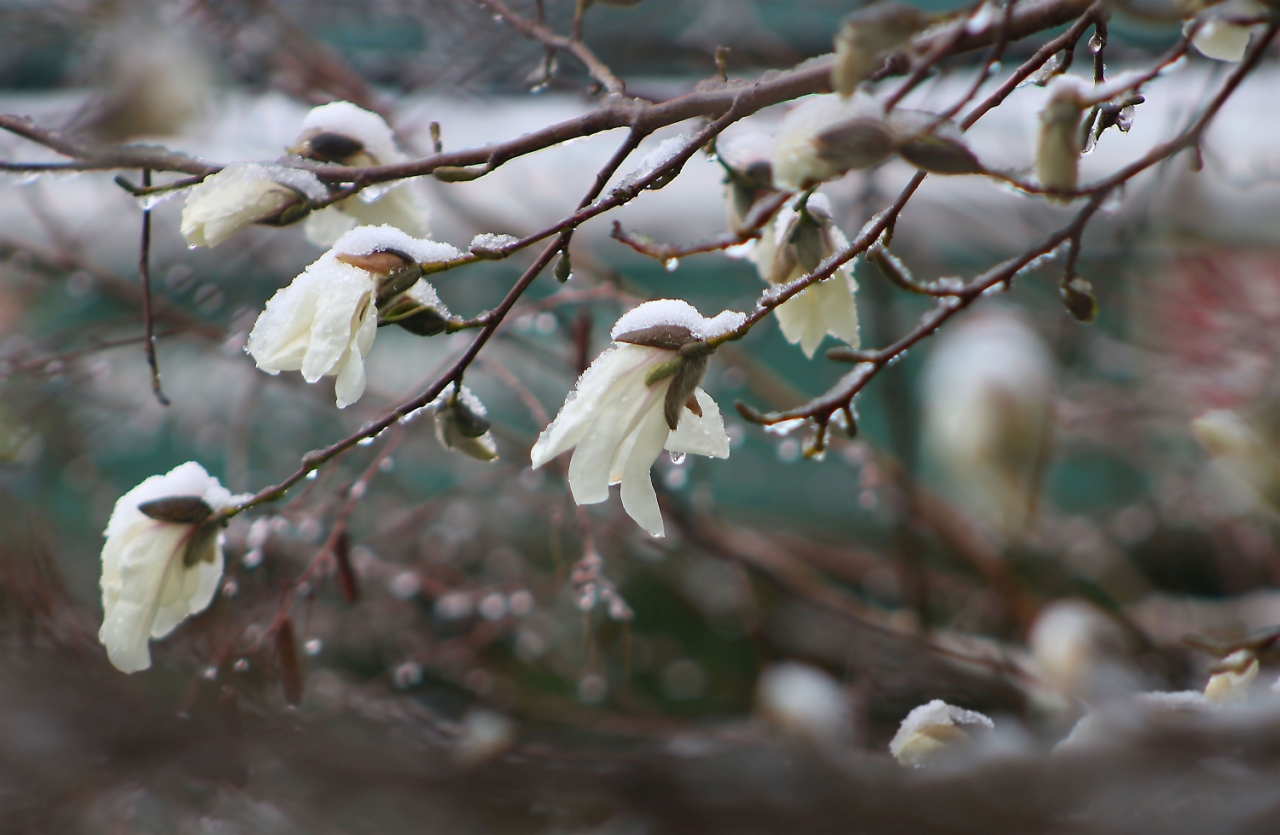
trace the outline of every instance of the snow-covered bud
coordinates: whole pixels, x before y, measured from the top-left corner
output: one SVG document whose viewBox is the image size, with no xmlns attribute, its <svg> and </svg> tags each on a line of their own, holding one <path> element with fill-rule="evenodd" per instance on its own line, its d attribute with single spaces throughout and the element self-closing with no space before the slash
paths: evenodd
<svg viewBox="0 0 1280 835">
<path fill-rule="evenodd" d="M 911 711 L 902 722 L 889 747 L 891 753 L 901 765 L 918 768 L 935 761 L 944 755 L 961 749 L 972 741 L 972 732 L 994 729 L 994 724 L 990 718 L 981 713 L 952 706 L 941 700 L 934 700 Z"/>
<path fill-rule="evenodd" d="M 1082 323 L 1091 323 L 1097 316 L 1099 309 L 1098 302 L 1091 283 L 1085 279 L 1078 277 L 1074 277 L 1060 285 L 1060 297 L 1071 316 Z"/>
<path fill-rule="evenodd" d="M 269 300 L 249 336 L 246 348 L 260 368 L 270 374 L 298 370 L 309 384 L 327 376 L 336 377 L 335 392 L 339 409 L 358 401 L 365 388 L 364 358 L 372 347 L 378 322 L 377 309 L 380 299 L 392 304 L 410 281 L 421 285 L 419 263 L 450 260 L 461 256 L 455 248 L 437 242 L 417 240 L 390 226 L 357 228 L 346 234 L 327 252 Z"/>
<path fill-rule="evenodd" d="M 788 205 L 779 212 L 771 226 L 766 228 L 752 255 L 762 279 L 773 285 L 785 284 L 811 272 L 824 260 L 848 245 L 848 241 L 832 220 L 830 204 L 825 195 L 813 194 L 800 209 Z M 853 260 L 837 270 L 829 279 L 814 283 L 773 310 L 787 342 L 799 345 L 807 357 L 811 357 L 828 333 L 855 348 L 860 344 L 859 328 L 855 298 L 857 285 L 853 277 Z"/>
<path fill-rule="evenodd" d="M 1229 410 L 1213 410 L 1191 421 L 1190 427 L 1195 437 L 1213 458 L 1214 468 L 1226 483 L 1244 494 L 1245 503 L 1260 499 L 1275 509 L 1280 509 L 1280 469 L 1277 465 L 1276 447 L 1248 421 L 1237 412 Z"/>
<path fill-rule="evenodd" d="M 1078 78 L 1063 75 L 1055 78 L 1048 87 L 1048 97 L 1039 117 L 1040 122 L 1037 141 L 1036 170 L 1038 180 L 1045 188 L 1064 191 L 1073 190 L 1077 185 L 1079 159 L 1082 151 L 1081 123 L 1084 112 L 1091 104 L 1085 83 Z"/>
<path fill-rule="evenodd" d="M 1020 529 L 1031 507 L 1050 440 L 1054 363 L 1041 338 L 1018 315 L 1006 309 L 991 308 L 976 312 L 943 334 L 929 357 L 922 376 L 925 414 L 923 440 L 928 451 L 941 463 L 957 490 L 958 497 L 973 510 L 1009 535 Z"/>
<path fill-rule="evenodd" d="M 441 445 L 481 461 L 491 461 L 497 458 L 496 444 L 490 431 L 491 425 L 482 402 L 465 386 L 456 389 L 454 383 L 450 383 L 429 407 L 433 411 L 436 436 Z"/>
<path fill-rule="evenodd" d="M 887 53 L 903 45 L 916 33 L 928 25 L 930 17 L 916 8 L 889 0 L 868 5 L 848 15 L 843 21 L 834 39 L 835 59 L 832 70 L 832 86 L 837 93 L 846 97 L 852 95 L 860 83 L 876 71 L 883 63 Z"/>
<path fill-rule="evenodd" d="M 823 670 L 799 662 L 782 662 L 770 666 L 761 673 L 756 686 L 756 707 L 761 716 L 784 732 L 814 743 L 837 744 L 848 741 L 852 734 L 853 724 L 849 694 L 841 684 Z"/>
<path fill-rule="evenodd" d="M 1241 649 L 1233 652 L 1214 665 L 1211 676 L 1204 691 L 1205 698 L 1215 703 L 1232 703 L 1242 701 L 1246 698 L 1249 686 L 1259 674 L 1260 664 L 1256 655 L 1251 649 Z"/>
<path fill-rule="evenodd" d="M 312 201 L 324 200 L 329 192 L 311 172 L 279 166 L 246 163 L 229 165 L 192 188 L 187 195 L 181 221 L 181 233 L 191 246 L 216 246 L 251 224 L 282 226 L 296 222 L 309 213 Z"/>
<path fill-rule="evenodd" d="M 344 100 L 313 108 L 305 118 L 295 145 L 290 150 L 305 158 L 352 167 L 388 165 L 404 161 L 406 157 L 397 147 L 392 129 L 381 116 Z M 308 220 L 305 231 L 309 240 L 321 246 L 330 246 L 342 235 L 357 225 L 389 225 L 415 237 L 425 237 L 430 231 L 426 210 L 412 183 L 402 182 L 371 187 L 313 214 Z"/>
<path fill-rule="evenodd" d="M 946 175 L 980 174 L 986 170 L 966 142 L 958 125 L 953 121 L 928 112 L 897 108 L 890 114 L 888 122 L 898 154 L 911 165 L 931 173 Z"/>
<path fill-rule="evenodd" d="M 439 298 L 433 286 L 424 280 L 419 280 L 405 292 L 379 305 L 379 326 L 394 324 L 418 336 L 433 336 L 445 332 L 449 329 L 452 319 L 448 309 Z"/>
<path fill-rule="evenodd" d="M 777 187 L 794 191 L 808 188 L 840 176 L 851 170 L 868 168 L 886 160 L 894 150 L 893 135 L 885 121 L 883 108 L 868 96 L 856 96 L 848 100 L 836 95 L 814 96 L 790 111 L 779 127 L 772 162 L 773 179 Z"/>
<path fill-rule="evenodd" d="M 128 674 L 150 667 L 149 640 L 165 638 L 183 620 L 208 608 L 223 573 L 222 524 L 218 514 L 248 497 L 233 495 L 196 462 L 188 462 L 163 475 L 149 477 L 117 501 L 105 531 L 101 578 L 104 618 L 98 639 L 105 645 L 112 664 Z"/>
<path fill-rule="evenodd" d="M 708 320 L 685 301 L 664 299 L 647 302 L 622 315 L 611 331 L 615 345 L 598 356 L 584 372 L 552 423 L 542 432 L 531 452 L 532 467 L 539 468 L 561 453 L 576 447 L 568 472 L 571 492 L 578 505 L 606 501 L 610 485 L 620 483 L 623 507 L 634 520 L 654 536 L 663 536 L 664 528 L 649 470 L 662 450 L 724 458 L 729 456 L 729 441 L 717 403 L 699 387 L 710 351 L 705 340 L 730 333 L 746 320 L 742 313 L 726 311 Z"/>
</svg>

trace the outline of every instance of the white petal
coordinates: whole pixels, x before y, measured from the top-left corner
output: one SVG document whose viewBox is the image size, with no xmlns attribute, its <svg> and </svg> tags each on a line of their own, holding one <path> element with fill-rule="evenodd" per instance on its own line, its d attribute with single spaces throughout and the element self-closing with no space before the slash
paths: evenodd
<svg viewBox="0 0 1280 835">
<path fill-rule="evenodd" d="M 540 467 L 561 453 L 575 446 L 597 418 L 597 405 L 606 400 L 610 390 L 623 378 L 650 366 L 661 351 L 634 345 L 619 345 L 599 355 L 577 381 L 575 388 L 567 397 L 555 419 L 545 428 L 531 451 L 531 460 L 534 468 Z"/>
<path fill-rule="evenodd" d="M 624 509 L 637 523 L 653 536 L 660 537 L 664 535 L 664 525 L 650 473 L 651 467 L 662 450 L 670 431 L 660 407 L 651 409 L 644 415 L 636 429 L 623 469 L 621 481 L 621 498 Z"/>
<path fill-rule="evenodd" d="M 416 192 L 412 183 L 404 183 L 392 188 L 373 202 L 364 202 L 358 194 L 339 203 L 340 210 L 363 225 L 387 225 L 401 230 L 412 236 L 420 238 L 425 237 L 430 233 L 430 226 L 425 206 Z"/>
<path fill-rule="evenodd" d="M 224 557 L 220 541 L 212 563 L 201 561 L 189 568 L 181 566 L 171 575 L 177 578 L 177 592 L 173 600 L 158 609 L 151 631 L 151 639 L 160 639 L 166 637 L 185 619 L 203 611 L 208 607 L 217 591 L 224 571 Z"/>
<path fill-rule="evenodd" d="M 686 407 L 683 411 L 676 430 L 671 432 L 664 447 L 671 452 L 696 454 L 717 458 L 727 458 L 730 453 L 729 440 L 718 405 L 711 396 L 700 388 L 695 391 L 695 396 L 702 410 L 702 417 L 695 415 Z"/>
<path fill-rule="evenodd" d="M 1238 62 L 1242 60 L 1247 50 L 1251 35 L 1251 27 L 1239 25 L 1219 20 L 1208 20 L 1194 35 L 1192 41 L 1197 50 L 1207 57 L 1216 60 L 1228 62 Z"/>
<path fill-rule="evenodd" d="M 304 233 L 307 240 L 318 246 L 329 248 L 340 238 L 356 226 L 357 222 L 356 218 L 343 212 L 336 206 L 329 206 L 309 214 L 304 225 Z"/>
<path fill-rule="evenodd" d="M 320 377 L 337 373 L 339 364 L 351 346 L 356 333 L 364 324 L 365 318 L 371 315 L 373 307 L 373 284 L 371 280 L 362 287 L 336 283 L 326 288 L 317 300 L 310 340 L 301 370 L 303 378 L 309 383 L 317 381 Z"/>
<path fill-rule="evenodd" d="M 349 352 L 347 360 L 342 364 L 335 383 L 335 391 L 337 407 L 342 409 L 358 401 L 364 392 L 366 385 L 366 378 L 362 356 L 354 350 Z"/>
<path fill-rule="evenodd" d="M 104 593 L 104 619 L 99 636 L 113 664 L 125 672 L 132 672 L 150 667 L 150 657 L 147 645 L 160 605 L 160 598 L 175 566 L 181 571 L 181 549 L 191 526 L 170 524 L 144 518 L 144 522 L 137 522 L 126 531 L 117 535 L 121 538 L 114 546 L 117 550 L 119 575 L 110 598 Z"/>
<path fill-rule="evenodd" d="M 830 279 L 820 283 L 815 288 L 819 307 L 822 313 L 826 332 L 854 348 L 860 347 L 859 323 L 855 298 L 856 284 L 848 270 L 841 270 Z"/>
<path fill-rule="evenodd" d="M 608 487 L 616 470 L 614 463 L 624 461 L 619 456 L 620 447 L 633 445 L 636 439 L 632 436 L 652 411 L 661 412 L 662 399 L 669 382 L 645 387 L 642 372 L 622 379 L 595 408 L 598 414 L 578 443 L 570 463 L 569 476 L 571 490 L 577 503 L 582 504 L 604 501 L 608 496 Z"/>
</svg>

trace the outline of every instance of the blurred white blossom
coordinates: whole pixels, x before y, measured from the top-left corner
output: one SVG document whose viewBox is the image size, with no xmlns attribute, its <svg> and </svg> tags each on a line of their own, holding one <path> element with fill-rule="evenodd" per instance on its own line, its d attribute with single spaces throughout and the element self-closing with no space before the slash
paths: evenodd
<svg viewBox="0 0 1280 835">
<path fill-rule="evenodd" d="M 149 640 L 166 637 L 182 620 L 207 608 L 217 590 L 223 571 L 222 530 L 215 514 L 248 497 L 234 496 L 196 462 L 188 462 L 163 475 L 149 477 L 117 500 L 105 532 L 101 581 L 104 616 L 98 639 L 105 645 L 112 664 L 127 674 L 150 667 Z"/>
<path fill-rule="evenodd" d="M 1036 153 L 1036 174 L 1041 185 L 1048 188 L 1066 191 L 1073 190 L 1077 185 L 1079 160 L 1082 150 L 1081 123 L 1084 111 L 1090 104 L 1084 81 L 1074 76 L 1059 75 L 1048 86 L 1048 98 L 1040 114 Z"/>
<path fill-rule="evenodd" d="M 778 188 L 801 190 L 835 178 L 850 170 L 867 168 L 886 160 L 893 151 L 893 135 L 886 123 L 882 106 L 869 96 L 859 95 L 846 99 L 836 94 L 813 97 L 792 109 L 784 119 L 778 130 L 772 162 L 773 179 Z"/>
<path fill-rule="evenodd" d="M 709 356 L 706 352 L 681 353 L 681 348 L 733 330 L 745 320 L 743 314 L 726 311 L 709 320 L 683 300 L 658 300 L 644 303 L 620 317 L 610 333 L 617 344 L 597 357 L 577 382 L 555 419 L 541 434 L 530 455 L 535 470 L 569 448 L 576 448 L 569 467 L 569 483 L 575 502 L 583 505 L 607 500 L 610 485 L 621 483 L 621 501 L 627 513 L 653 536 L 663 536 L 664 528 L 649 470 L 662 450 L 724 458 L 729 456 L 729 440 L 716 402 L 699 388 Z"/>
<path fill-rule="evenodd" d="M 1243 649 L 1233 652 L 1219 662 L 1215 667 L 1216 671 L 1210 678 L 1204 691 L 1205 698 L 1215 703 L 1231 703 L 1243 701 L 1247 696 L 1249 687 L 1257 676 L 1260 669 L 1259 661 L 1252 650 Z"/>
<path fill-rule="evenodd" d="M 1016 313 L 1000 308 L 991 308 L 973 313 L 944 333 L 931 353 L 922 375 L 924 402 L 924 446 L 943 466 L 965 504 L 1010 535 L 1020 530 L 1032 508 L 1051 439 L 1051 398 L 1054 382 L 1054 361 L 1039 336 Z"/>
<path fill-rule="evenodd" d="M 250 224 L 287 225 L 301 219 L 309 210 L 309 201 L 323 200 L 329 194 L 323 184 L 310 172 L 281 166 L 244 163 L 229 165 L 190 189 L 187 195 L 181 221 L 181 233 L 191 246 L 217 246 Z"/>
<path fill-rule="evenodd" d="M 783 731 L 816 743 L 829 744 L 847 741 L 853 732 L 852 711 L 848 692 L 829 673 L 812 666 L 796 662 L 784 662 L 771 665 L 762 672 L 756 685 L 756 706 L 762 717 Z"/>
</svg>

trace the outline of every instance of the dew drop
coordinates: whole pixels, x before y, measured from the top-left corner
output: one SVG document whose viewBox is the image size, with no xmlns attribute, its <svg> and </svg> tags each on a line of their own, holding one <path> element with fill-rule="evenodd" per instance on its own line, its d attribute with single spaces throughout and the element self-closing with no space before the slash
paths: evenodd
<svg viewBox="0 0 1280 835">
<path fill-rule="evenodd" d="M 680 466 L 686 459 L 686 452 L 681 452 L 672 451 L 668 454 L 673 465 Z"/>
<path fill-rule="evenodd" d="M 323 641 L 318 638 L 311 638 L 304 643 L 304 650 L 308 656 L 316 656 L 323 650 Z"/>
<path fill-rule="evenodd" d="M 672 257 L 664 260 L 663 265 L 667 272 L 675 272 L 678 268 L 680 263 L 678 258 Z"/>
<path fill-rule="evenodd" d="M 248 659 L 244 658 L 239 658 L 233 665 L 233 670 L 237 672 L 246 672 L 249 668 L 250 665 Z"/>
</svg>

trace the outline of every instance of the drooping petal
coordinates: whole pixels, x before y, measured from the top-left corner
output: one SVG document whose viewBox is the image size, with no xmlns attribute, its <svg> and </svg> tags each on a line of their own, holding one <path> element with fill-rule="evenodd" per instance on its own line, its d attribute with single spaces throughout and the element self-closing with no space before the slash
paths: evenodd
<svg viewBox="0 0 1280 835">
<path fill-rule="evenodd" d="M 366 386 L 366 378 L 363 357 L 355 350 L 349 352 L 335 380 L 335 392 L 337 408 L 342 409 L 358 401 L 363 394 Z"/>
<path fill-rule="evenodd" d="M 125 672 L 133 672 L 150 667 L 148 643 L 161 604 L 160 599 L 175 567 L 180 571 L 182 562 L 181 549 L 190 526 L 170 524 L 148 520 L 138 523 L 125 534 L 124 541 L 118 545 L 118 581 L 114 587 L 109 609 L 104 593 L 104 619 L 99 635 L 113 664 Z"/>
<path fill-rule="evenodd" d="M 621 462 L 618 453 L 622 446 L 634 443 L 633 434 L 651 411 L 656 410 L 660 417 L 662 400 L 669 382 L 664 381 L 651 386 L 644 385 L 643 373 L 634 373 L 620 379 L 601 401 L 593 407 L 597 415 L 578 443 L 570 463 L 569 481 L 575 500 L 580 504 L 604 501 L 608 496 L 608 487 L 616 470 L 615 462 Z"/>
<path fill-rule="evenodd" d="M 344 273 L 360 273 L 360 275 L 344 275 L 326 283 L 317 298 L 309 345 L 300 370 L 304 379 L 310 383 L 338 369 L 339 362 L 346 355 L 355 335 L 371 314 L 373 305 L 373 282 L 364 271 L 347 267 Z"/>
<path fill-rule="evenodd" d="M 730 453 L 729 440 L 718 405 L 711 396 L 699 388 L 694 394 L 702 412 L 701 418 L 686 408 L 682 414 L 677 429 L 671 432 L 664 447 L 671 452 L 703 455 L 714 458 L 727 458 Z"/>
<path fill-rule="evenodd" d="M 579 443 L 597 417 L 597 407 L 608 399 L 609 392 L 620 380 L 653 362 L 660 352 L 655 349 L 632 345 L 619 345 L 600 354 L 580 377 L 574 389 L 567 397 L 555 419 L 544 429 L 531 452 L 532 465 L 535 469 Z"/>
<path fill-rule="evenodd" d="M 655 537 L 664 536 L 664 524 L 653 485 L 650 470 L 657 457 L 662 451 L 670 431 L 660 408 L 652 408 L 645 412 L 635 430 L 622 471 L 621 484 L 621 501 L 626 512 L 643 528 Z"/>
<path fill-rule="evenodd" d="M 832 278 L 820 283 L 814 288 L 818 306 L 822 314 L 826 332 L 856 349 L 860 344 L 860 333 L 855 296 L 857 285 L 849 270 L 841 269 Z"/>
<path fill-rule="evenodd" d="M 1200 53 L 1211 59 L 1226 62 L 1240 62 L 1246 53 L 1252 32 L 1251 27 L 1231 23 L 1227 21 L 1211 19 L 1202 25 L 1193 37 L 1192 43 Z"/>
</svg>

